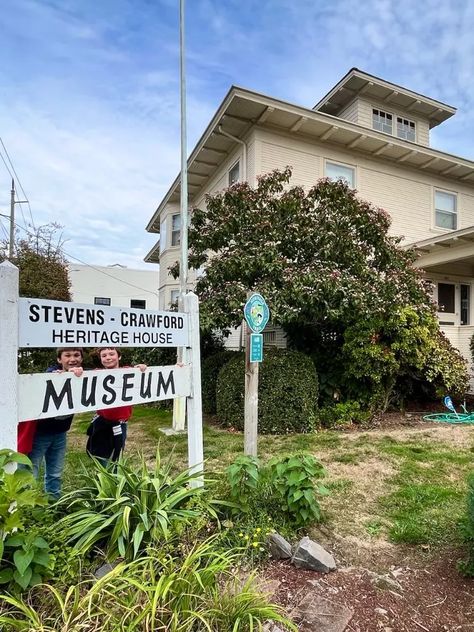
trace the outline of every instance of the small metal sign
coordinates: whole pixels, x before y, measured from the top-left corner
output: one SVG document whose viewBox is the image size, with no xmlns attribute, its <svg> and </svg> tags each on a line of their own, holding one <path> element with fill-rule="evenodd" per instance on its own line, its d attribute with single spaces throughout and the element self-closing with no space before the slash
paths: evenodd
<svg viewBox="0 0 474 632">
<path fill-rule="evenodd" d="M 256 334 L 252 333 L 250 336 L 250 362 L 263 362 L 263 334 Z"/>
<path fill-rule="evenodd" d="M 256 293 L 249 298 L 244 307 L 244 316 L 248 326 L 255 333 L 259 333 L 263 331 L 269 320 L 269 309 L 263 297 L 260 294 Z"/>
</svg>

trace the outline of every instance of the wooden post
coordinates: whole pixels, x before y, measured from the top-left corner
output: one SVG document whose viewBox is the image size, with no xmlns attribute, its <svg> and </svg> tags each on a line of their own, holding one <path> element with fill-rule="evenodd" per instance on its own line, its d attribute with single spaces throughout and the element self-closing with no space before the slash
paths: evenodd
<svg viewBox="0 0 474 632">
<path fill-rule="evenodd" d="M 189 469 L 193 472 L 203 472 L 204 461 L 203 448 L 202 409 L 201 378 L 200 345 L 199 314 L 199 304 L 197 295 L 189 291 L 184 298 L 184 311 L 188 313 L 189 323 L 189 347 L 186 354 L 191 364 L 191 395 L 187 399 L 188 458 Z M 192 481 L 192 485 L 196 487 L 204 485 L 202 476 Z"/>
<path fill-rule="evenodd" d="M 246 325 L 245 369 L 245 395 L 244 418 L 244 454 L 257 457 L 258 412 L 258 368 L 259 366 L 257 362 L 250 362 L 250 328 Z"/>
<path fill-rule="evenodd" d="M 8 261 L 4 261 L 0 266 L 0 409 L 1 413 L 0 424 L 0 448 L 6 448 L 17 451 L 18 401 L 18 307 L 19 285 L 19 269 Z"/>
</svg>

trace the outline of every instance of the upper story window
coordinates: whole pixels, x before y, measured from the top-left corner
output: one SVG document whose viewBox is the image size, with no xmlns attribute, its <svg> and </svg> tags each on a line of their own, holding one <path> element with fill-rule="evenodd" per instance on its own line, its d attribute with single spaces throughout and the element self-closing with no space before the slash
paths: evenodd
<svg viewBox="0 0 474 632">
<path fill-rule="evenodd" d="M 160 225 L 160 245 L 159 249 L 161 254 L 167 247 L 166 241 L 167 243 L 167 219 L 166 217 L 161 220 Z"/>
<path fill-rule="evenodd" d="M 237 161 L 229 171 L 228 176 L 228 186 L 232 185 L 240 180 L 240 161 Z"/>
<path fill-rule="evenodd" d="M 130 306 L 131 308 L 140 309 L 146 309 L 146 300 L 136 299 L 131 299 L 130 302 Z"/>
<path fill-rule="evenodd" d="M 457 198 L 456 194 L 443 191 L 436 190 L 434 195 L 435 213 L 435 226 L 441 228 L 455 230 L 457 229 Z"/>
<path fill-rule="evenodd" d="M 378 109 L 372 109 L 372 115 L 373 129 L 389 134 L 393 134 L 393 118 L 392 114 L 383 111 Z"/>
<path fill-rule="evenodd" d="M 344 164 L 326 161 L 325 166 L 325 173 L 326 177 L 334 181 L 341 179 L 347 182 L 347 183 L 351 188 L 355 188 L 355 168 Z"/>
<path fill-rule="evenodd" d="M 97 305 L 101 305 L 110 306 L 111 304 L 111 299 L 106 297 L 95 297 L 94 300 L 94 304 Z"/>
<path fill-rule="evenodd" d="M 416 140 L 416 131 L 415 122 L 401 117 L 397 117 L 397 135 L 399 138 L 415 142 Z"/>
<path fill-rule="evenodd" d="M 180 214 L 173 214 L 172 217 L 172 221 L 171 242 L 171 246 L 180 246 L 181 217 Z"/>
</svg>

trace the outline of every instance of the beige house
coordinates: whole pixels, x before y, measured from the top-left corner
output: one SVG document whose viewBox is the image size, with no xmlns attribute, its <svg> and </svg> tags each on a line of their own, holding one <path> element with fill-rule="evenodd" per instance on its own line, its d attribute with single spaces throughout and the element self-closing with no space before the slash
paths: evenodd
<svg viewBox="0 0 474 632">
<path fill-rule="evenodd" d="M 190 156 L 188 182 L 190 207 L 202 206 L 206 193 L 214 193 L 241 179 L 255 185 L 257 175 L 290 165 L 293 169 L 292 183 L 310 187 L 321 177 L 344 178 L 358 191 L 360 197 L 388 211 L 392 218 L 392 232 L 403 237 L 404 245 L 416 244 L 420 257 L 417 263 L 435 283 L 435 298 L 439 306 L 440 325 L 454 343 L 469 360 L 469 341 L 474 331 L 474 162 L 430 147 L 430 130 L 455 114 L 455 108 L 353 68 L 311 110 L 237 87 L 231 88 Z M 160 308 L 165 309 L 177 298 L 178 285 L 168 273 L 168 267 L 179 258 L 180 198 L 180 180 L 178 175 L 147 226 L 147 231 L 159 233 L 159 242 L 146 256 L 145 261 L 160 263 L 159 294 Z M 279 333 L 271 330 L 266 333 L 266 343 L 285 344 Z M 238 332 L 229 340 L 230 346 L 239 346 L 240 336 Z M 190 287 L 196 276 L 190 275 Z"/>
</svg>

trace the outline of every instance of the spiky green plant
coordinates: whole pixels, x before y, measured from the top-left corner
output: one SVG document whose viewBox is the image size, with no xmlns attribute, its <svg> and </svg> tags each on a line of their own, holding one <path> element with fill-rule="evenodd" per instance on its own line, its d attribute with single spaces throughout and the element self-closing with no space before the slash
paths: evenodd
<svg viewBox="0 0 474 632">
<path fill-rule="evenodd" d="M 150 545 L 166 541 L 176 526 L 182 526 L 205 513 L 216 519 L 213 500 L 206 500 L 205 488 L 193 485 L 199 475 L 187 470 L 177 475 L 171 475 L 171 462 L 162 465 L 158 451 L 154 468 L 150 470 L 142 455 L 138 465 L 125 459 L 118 462 L 115 468 L 104 467 L 98 462 L 89 483 L 82 488 L 64 497 L 61 502 L 67 509 L 67 514 L 60 522 L 60 528 L 65 528 L 68 538 L 81 553 L 85 553 L 98 546 L 104 549 L 107 559 L 113 560 L 120 556 L 126 560 L 134 559 Z"/>
<path fill-rule="evenodd" d="M 265 621 L 276 621 L 292 631 L 298 629 L 285 616 L 280 607 L 269 603 L 267 598 L 256 590 L 253 576 L 243 583 L 238 581 L 235 573 L 240 555 L 232 551 L 218 552 L 212 539 L 195 546 L 184 557 L 165 555 L 157 550 L 149 551 L 147 555 L 129 563 L 121 563 L 110 573 L 91 586 L 84 584 L 71 588 L 64 594 L 50 586 L 42 588 L 49 592 L 40 599 L 32 592 L 28 603 L 11 597 L 0 597 L 8 611 L 0 616 L 0 624 L 5 632 L 58 632 L 115 632 L 119 629 L 123 632 L 245 632 L 261 630 Z"/>
</svg>

